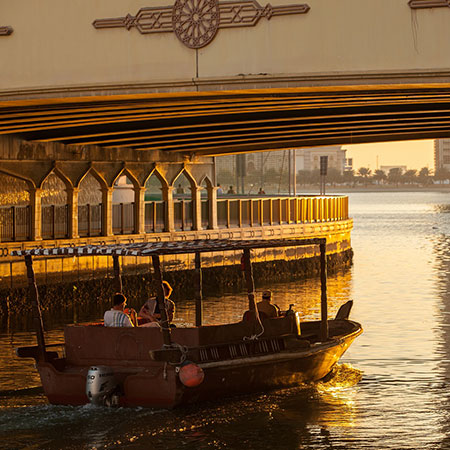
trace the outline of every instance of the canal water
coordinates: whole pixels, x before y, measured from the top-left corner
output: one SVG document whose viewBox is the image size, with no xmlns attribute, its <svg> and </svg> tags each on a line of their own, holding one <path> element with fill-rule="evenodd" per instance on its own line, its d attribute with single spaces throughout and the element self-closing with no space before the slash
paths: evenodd
<svg viewBox="0 0 450 450">
<path fill-rule="evenodd" d="M 353 269 L 329 278 L 329 300 L 332 313 L 349 298 L 355 302 L 351 317 L 361 322 L 365 330 L 344 356 L 333 378 L 327 382 L 262 394 L 237 397 L 169 411 L 143 409 L 116 409 L 50 406 L 37 387 L 39 383 L 31 362 L 14 358 L 14 347 L 35 342 L 25 323 L 5 323 L 0 337 L 0 448 L 89 449 L 301 449 L 450 449 L 450 193 L 428 192 L 350 193 L 350 207 L 355 226 L 352 239 L 355 255 Z M 291 303 L 307 317 L 319 317 L 320 289 L 318 279 L 302 283 L 272 284 L 272 289 L 277 303 L 284 309 Z M 208 298 L 205 305 L 206 321 L 214 324 L 239 319 L 247 303 L 244 295 L 230 295 L 223 298 Z M 194 321 L 192 302 L 178 302 L 177 321 L 179 326 Z M 61 317 L 49 325 L 48 341 L 62 340 L 62 322 L 68 318 Z M 101 316 L 101 311 L 76 312 L 79 319 L 94 319 Z"/>
</svg>

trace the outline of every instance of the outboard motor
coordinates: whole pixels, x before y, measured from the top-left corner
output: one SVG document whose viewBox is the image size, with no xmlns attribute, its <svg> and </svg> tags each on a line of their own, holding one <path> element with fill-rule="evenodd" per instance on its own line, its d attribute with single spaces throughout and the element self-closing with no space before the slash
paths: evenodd
<svg viewBox="0 0 450 450">
<path fill-rule="evenodd" d="M 118 406 L 120 390 L 119 383 L 117 382 L 112 369 L 106 366 L 91 366 L 87 374 L 86 383 L 86 394 L 91 404 L 102 406 Z"/>
</svg>

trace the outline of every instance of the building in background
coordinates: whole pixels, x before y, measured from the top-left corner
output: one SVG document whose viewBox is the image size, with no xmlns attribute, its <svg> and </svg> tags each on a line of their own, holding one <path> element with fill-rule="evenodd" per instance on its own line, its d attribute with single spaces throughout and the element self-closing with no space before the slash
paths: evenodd
<svg viewBox="0 0 450 450">
<path fill-rule="evenodd" d="M 434 142 L 434 167 L 435 171 L 442 169 L 450 169 L 450 139 L 435 139 Z"/>
<path fill-rule="evenodd" d="M 339 146 L 327 146 L 325 147 L 298 149 L 296 151 L 296 166 L 297 170 L 307 170 L 305 171 L 319 170 L 320 166 L 320 156 L 328 156 L 328 168 L 337 170 L 341 175 L 347 168 L 346 150 Z"/>
<path fill-rule="evenodd" d="M 216 158 L 216 171 L 219 173 L 225 171 L 235 174 L 242 171 L 241 165 L 242 163 L 245 168 L 245 175 L 251 174 L 252 172 L 267 171 L 273 170 L 279 173 L 288 170 L 289 166 L 293 169 L 293 163 L 292 156 L 295 155 L 295 171 L 304 170 L 310 171 L 319 169 L 320 161 L 320 156 L 328 156 L 328 168 L 332 168 L 338 170 L 341 174 L 346 170 L 352 170 L 352 158 L 346 160 L 346 150 L 339 146 L 326 146 L 328 147 L 309 148 L 305 148 L 286 150 L 265 152 L 242 155 L 221 156 Z"/>
<path fill-rule="evenodd" d="M 400 169 L 401 173 L 405 173 L 407 170 L 407 166 L 405 165 L 381 165 L 380 168 L 386 175 L 388 175 L 391 169 Z"/>
<path fill-rule="evenodd" d="M 346 150 L 339 146 L 325 146 L 327 147 L 293 149 L 216 157 L 216 176 L 217 182 L 228 189 L 232 184 L 238 194 L 253 193 L 266 187 L 272 192 L 283 192 L 291 194 L 296 192 L 296 175 L 301 171 L 311 172 L 319 170 L 321 156 L 328 156 L 328 170 L 333 169 L 342 175 L 345 171 L 352 170 L 352 160 L 346 159 Z"/>
</svg>

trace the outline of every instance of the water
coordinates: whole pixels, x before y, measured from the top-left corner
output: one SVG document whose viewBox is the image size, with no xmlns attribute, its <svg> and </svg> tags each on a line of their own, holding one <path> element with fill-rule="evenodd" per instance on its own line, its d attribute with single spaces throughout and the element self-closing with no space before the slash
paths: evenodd
<svg viewBox="0 0 450 450">
<path fill-rule="evenodd" d="M 393 193 L 350 193 L 351 214 L 355 222 L 352 240 L 355 256 L 352 270 L 329 278 L 330 311 L 334 312 L 345 300 L 354 299 L 352 318 L 361 322 L 365 330 L 345 355 L 333 379 L 328 382 L 268 393 L 215 401 L 210 403 L 168 411 L 50 406 L 40 392 L 32 389 L 0 396 L 0 448 L 89 449 L 111 448 L 152 449 L 386 449 L 450 449 L 450 194 L 433 192 Z M 33 336 L 27 331 L 4 332 L 0 336 L 0 391 L 39 386 L 32 362 L 14 358 L 13 347 L 34 343 Z M 318 280 L 271 286 L 277 302 L 283 309 L 291 302 L 307 317 L 317 317 L 320 292 Z M 223 299 L 211 298 L 206 301 L 206 322 L 213 323 L 238 319 L 246 304 L 245 297 L 228 296 Z M 178 325 L 194 322 L 193 302 L 178 305 Z M 60 340 L 62 326 L 56 322 L 48 334 L 51 341 Z M 21 328 L 10 323 L 10 330 Z"/>
</svg>

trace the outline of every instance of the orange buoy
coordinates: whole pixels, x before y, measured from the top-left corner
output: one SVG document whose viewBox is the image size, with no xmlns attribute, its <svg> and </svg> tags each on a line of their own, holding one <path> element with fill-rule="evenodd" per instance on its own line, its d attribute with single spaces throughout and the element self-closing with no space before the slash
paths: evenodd
<svg viewBox="0 0 450 450">
<path fill-rule="evenodd" d="M 179 377 L 182 384 L 188 387 L 194 387 L 199 386 L 203 382 L 204 378 L 204 373 L 201 367 L 194 363 L 190 361 L 185 361 L 179 370 Z"/>
</svg>

